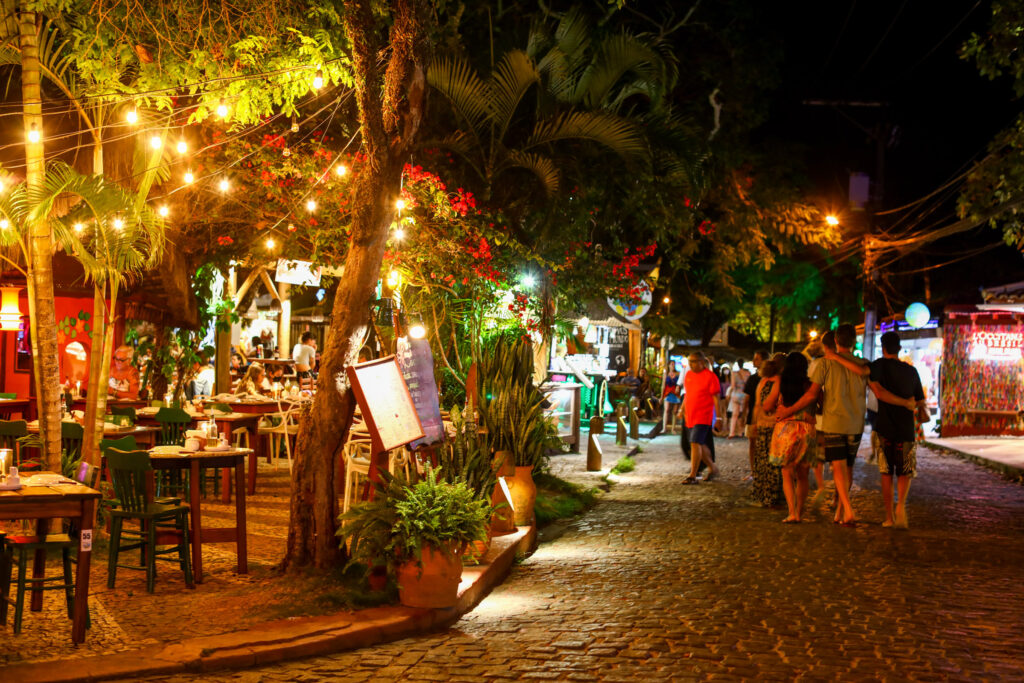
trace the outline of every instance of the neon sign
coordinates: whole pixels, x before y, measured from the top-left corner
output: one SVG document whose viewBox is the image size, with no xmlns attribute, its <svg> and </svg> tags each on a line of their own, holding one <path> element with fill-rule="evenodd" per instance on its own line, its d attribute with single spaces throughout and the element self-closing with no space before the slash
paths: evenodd
<svg viewBox="0 0 1024 683">
<path fill-rule="evenodd" d="M 971 342 L 970 360 L 977 361 L 990 361 L 1009 362 L 1020 361 L 1024 355 L 1021 350 L 1024 346 L 1024 332 L 973 332 Z"/>
</svg>

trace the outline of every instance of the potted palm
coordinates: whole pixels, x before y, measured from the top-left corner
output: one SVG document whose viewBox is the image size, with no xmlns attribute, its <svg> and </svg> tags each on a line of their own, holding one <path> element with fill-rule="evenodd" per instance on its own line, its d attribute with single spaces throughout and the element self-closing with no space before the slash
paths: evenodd
<svg viewBox="0 0 1024 683">
<path fill-rule="evenodd" d="M 478 500 L 464 481 L 449 482 L 438 478 L 436 470 L 428 469 L 425 478 L 415 483 L 405 482 L 384 472 L 373 501 L 357 505 L 339 518 L 342 542 L 349 545 L 353 563 L 360 560 L 371 566 L 383 562 L 395 570 L 401 604 L 412 607 L 436 608 L 449 607 L 455 603 L 462 570 L 461 554 L 468 543 L 486 538 L 490 508 L 486 501 Z"/>
</svg>

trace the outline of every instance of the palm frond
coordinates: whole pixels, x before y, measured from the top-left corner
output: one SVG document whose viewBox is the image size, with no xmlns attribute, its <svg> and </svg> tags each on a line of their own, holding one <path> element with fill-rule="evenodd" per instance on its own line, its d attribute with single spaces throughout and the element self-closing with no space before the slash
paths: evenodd
<svg viewBox="0 0 1024 683">
<path fill-rule="evenodd" d="M 468 62 L 460 59 L 443 58 L 431 63 L 427 72 L 427 82 L 443 95 L 466 125 L 476 131 L 489 115 L 490 111 L 488 84 L 480 78 Z"/>
<path fill-rule="evenodd" d="M 651 83 L 661 83 L 664 70 L 664 66 L 660 55 L 635 37 L 627 33 L 621 33 L 603 40 L 593 60 L 580 77 L 574 95 L 574 100 L 590 107 L 606 107 L 614 98 L 614 90 L 617 85 L 621 85 L 628 74 L 632 73 L 635 79 Z M 660 102 L 660 93 L 655 100 Z"/>
<path fill-rule="evenodd" d="M 560 173 L 552 160 L 541 155 L 515 150 L 509 150 L 505 161 L 498 172 L 511 168 L 521 168 L 529 171 L 536 177 L 543 187 L 546 195 L 550 197 L 557 193 L 560 185 Z"/>
<path fill-rule="evenodd" d="M 523 97 L 532 85 L 540 81 L 540 75 L 535 65 L 526 53 L 520 50 L 513 50 L 504 55 L 491 76 L 489 84 L 492 119 L 496 127 L 495 140 L 501 140 L 508 128 Z"/>
<path fill-rule="evenodd" d="M 574 7 L 562 17 L 555 31 L 554 38 L 558 47 L 566 56 L 570 68 L 574 70 L 580 68 L 586 59 L 586 52 L 589 45 L 591 30 L 591 22 L 582 10 L 578 7 Z"/>
<path fill-rule="evenodd" d="M 550 119 L 538 122 L 524 147 L 526 149 L 563 140 L 589 140 L 607 147 L 623 158 L 641 158 L 647 156 L 648 152 L 642 134 L 634 123 L 621 117 L 608 114 L 589 112 L 570 112 Z"/>
</svg>

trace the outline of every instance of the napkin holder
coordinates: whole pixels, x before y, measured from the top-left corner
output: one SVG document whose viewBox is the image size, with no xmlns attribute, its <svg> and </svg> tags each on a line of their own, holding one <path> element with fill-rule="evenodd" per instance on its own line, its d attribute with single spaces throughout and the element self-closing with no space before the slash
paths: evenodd
<svg viewBox="0 0 1024 683">
<path fill-rule="evenodd" d="M 16 490 L 22 487 L 17 467 L 12 466 L 8 475 L 0 479 L 0 490 Z"/>
</svg>

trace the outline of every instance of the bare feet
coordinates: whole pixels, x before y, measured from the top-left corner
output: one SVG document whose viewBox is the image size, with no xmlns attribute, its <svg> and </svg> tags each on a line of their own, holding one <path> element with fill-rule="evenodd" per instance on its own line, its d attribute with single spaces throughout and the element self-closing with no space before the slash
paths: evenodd
<svg viewBox="0 0 1024 683">
<path fill-rule="evenodd" d="M 894 522 L 892 519 L 888 519 L 882 523 L 882 527 L 887 528 L 893 527 L 894 526 Z"/>
<path fill-rule="evenodd" d="M 801 521 L 798 517 L 789 516 L 781 521 L 784 524 L 791 524 L 798 523 Z"/>
<path fill-rule="evenodd" d="M 909 526 L 907 512 L 905 506 L 899 505 L 896 510 L 895 527 L 901 529 L 907 529 Z"/>
</svg>

